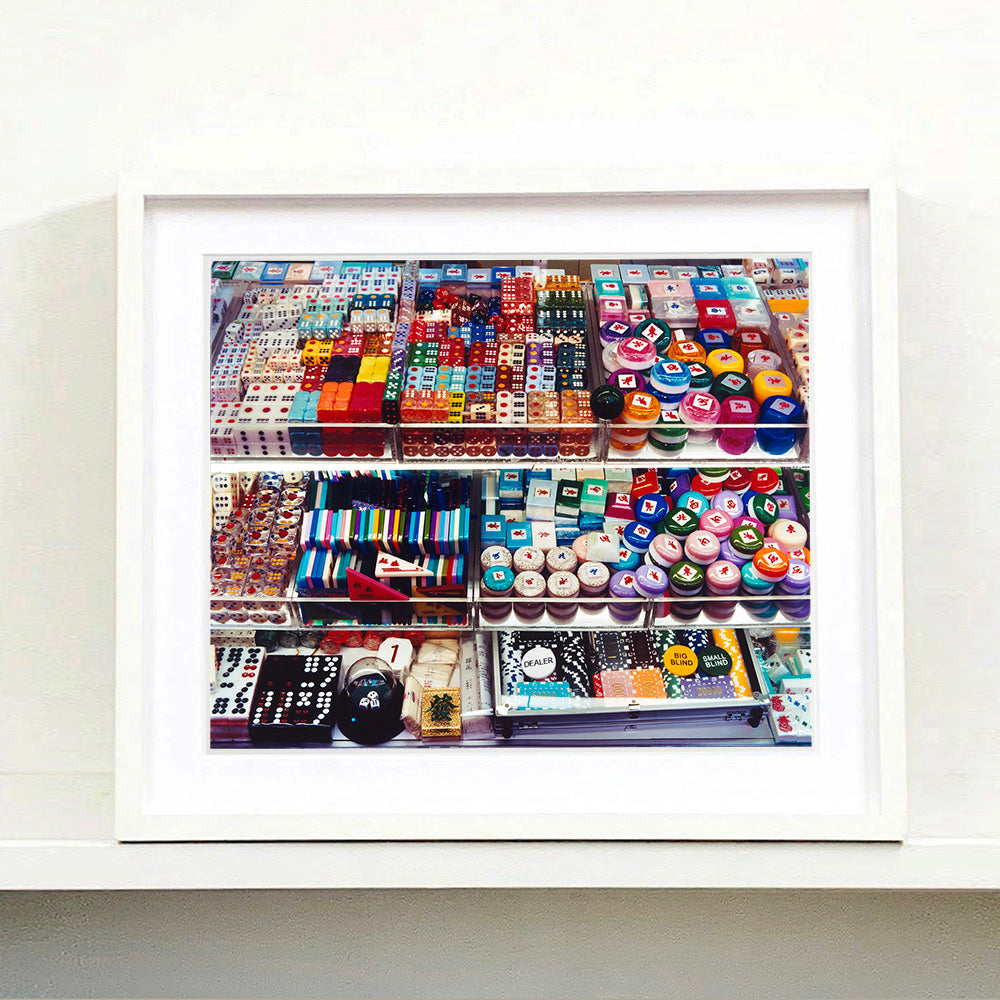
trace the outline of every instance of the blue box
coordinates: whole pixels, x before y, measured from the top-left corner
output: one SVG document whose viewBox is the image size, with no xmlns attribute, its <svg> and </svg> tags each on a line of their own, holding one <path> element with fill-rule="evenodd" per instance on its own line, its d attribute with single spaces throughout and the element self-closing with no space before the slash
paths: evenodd
<svg viewBox="0 0 1000 1000">
<path fill-rule="evenodd" d="M 695 299 L 725 299 L 727 296 L 725 287 L 720 279 L 696 279 L 691 281 L 691 286 Z"/>
<path fill-rule="evenodd" d="M 442 283 L 455 283 L 462 284 L 466 283 L 467 266 L 464 264 L 451 263 L 445 265 L 441 270 L 441 279 Z"/>
<path fill-rule="evenodd" d="M 270 262 L 264 265 L 260 280 L 263 283 L 268 283 L 279 284 L 283 283 L 284 279 L 290 265 L 286 262 Z"/>
<path fill-rule="evenodd" d="M 512 521 L 507 524 L 507 547 L 512 551 L 522 547 L 527 547 L 531 545 L 532 539 L 531 525 L 526 521 Z"/>
</svg>

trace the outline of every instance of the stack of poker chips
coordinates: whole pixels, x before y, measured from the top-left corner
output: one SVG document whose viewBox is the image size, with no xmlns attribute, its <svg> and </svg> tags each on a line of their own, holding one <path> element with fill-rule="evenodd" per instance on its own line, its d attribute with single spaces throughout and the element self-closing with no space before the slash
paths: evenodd
<svg viewBox="0 0 1000 1000">
<path fill-rule="evenodd" d="M 592 690 L 587 661 L 587 648 L 583 633 L 559 631 L 534 631 L 501 632 L 498 637 L 501 685 L 500 700 L 510 708 L 546 708 L 560 706 L 547 704 L 547 699 L 561 698 L 564 705 L 569 698 L 590 698 Z"/>
</svg>

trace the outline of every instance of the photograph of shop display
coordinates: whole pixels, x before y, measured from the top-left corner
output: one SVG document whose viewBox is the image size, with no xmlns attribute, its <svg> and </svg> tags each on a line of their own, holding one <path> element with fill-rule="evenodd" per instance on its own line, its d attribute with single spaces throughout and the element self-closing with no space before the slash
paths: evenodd
<svg viewBox="0 0 1000 1000">
<path fill-rule="evenodd" d="M 212 746 L 401 744 L 417 746 L 460 742 L 467 745 L 618 743 L 808 743 L 811 692 L 809 474 L 805 467 L 651 467 L 545 465 L 483 473 L 439 470 L 214 472 L 211 601 L 212 669 L 211 732 Z"/>
<path fill-rule="evenodd" d="M 763 745 L 810 743 L 811 664 L 808 261 L 780 255 L 771 259 L 571 261 L 211 261 L 211 744 L 213 748 L 402 746 Z"/>
<path fill-rule="evenodd" d="M 735 461 L 782 464 L 808 461 L 809 357 L 808 260 L 779 256 L 743 259 L 571 262 L 552 267 L 489 261 L 211 261 L 211 455 L 220 463 L 251 457 L 292 461 L 297 457 L 336 458 L 361 464 L 373 458 L 426 466 L 429 461 L 488 467 L 497 459 L 516 462 Z"/>
</svg>

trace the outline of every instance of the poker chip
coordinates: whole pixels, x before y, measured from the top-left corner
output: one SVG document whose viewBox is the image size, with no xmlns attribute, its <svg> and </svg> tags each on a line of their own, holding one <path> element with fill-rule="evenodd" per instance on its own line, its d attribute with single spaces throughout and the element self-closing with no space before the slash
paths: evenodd
<svg viewBox="0 0 1000 1000">
<path fill-rule="evenodd" d="M 677 677 L 687 677 L 693 675 L 698 668 L 699 662 L 695 652 L 690 646 L 676 644 L 666 648 L 663 654 L 663 664 L 666 670 Z"/>
<path fill-rule="evenodd" d="M 727 348 L 712 350 L 704 361 L 715 377 L 732 372 L 743 373 L 744 369 L 744 358 L 738 353 Z"/>
<path fill-rule="evenodd" d="M 731 470 L 724 485 L 726 490 L 734 493 L 738 496 L 742 496 L 750 487 L 751 483 L 751 475 L 748 470 L 741 468 Z"/>
<path fill-rule="evenodd" d="M 800 560 L 790 559 L 787 573 L 779 585 L 780 591 L 790 594 L 804 594 L 809 592 L 811 581 L 811 567 L 806 563 Z"/>
<path fill-rule="evenodd" d="M 703 361 L 688 361 L 688 368 L 691 374 L 691 380 L 690 389 L 693 391 L 708 391 L 713 383 L 714 377 L 710 368 Z"/>
<path fill-rule="evenodd" d="M 741 577 L 740 568 L 733 562 L 723 559 L 718 559 L 705 569 L 706 581 L 706 586 L 711 593 L 717 596 L 729 596 L 737 591 L 741 583 Z"/>
<path fill-rule="evenodd" d="M 683 559 L 684 551 L 682 543 L 675 537 L 669 534 L 662 534 L 654 537 L 650 545 L 646 558 L 659 566 L 668 568 Z"/>
<path fill-rule="evenodd" d="M 617 561 L 611 564 L 614 571 L 634 570 L 642 561 L 642 556 L 637 552 L 630 550 L 622 544 L 619 549 L 618 557 Z"/>
<path fill-rule="evenodd" d="M 556 598 L 567 599 L 578 595 L 580 587 L 579 581 L 574 572 L 559 572 L 548 577 L 547 588 L 549 596 Z"/>
<path fill-rule="evenodd" d="M 713 396 L 722 401 L 726 398 L 734 396 L 752 397 L 753 393 L 752 383 L 745 375 L 734 372 L 718 374 L 712 381 L 710 390 Z"/>
<path fill-rule="evenodd" d="M 514 581 L 514 591 L 520 598 L 535 598 L 543 596 L 546 591 L 546 582 L 541 573 L 530 571 L 518 573 Z"/>
<path fill-rule="evenodd" d="M 710 500 L 722 490 L 722 482 L 711 482 L 704 479 L 699 472 L 692 478 L 691 485 L 693 491 L 700 494 Z"/>
<path fill-rule="evenodd" d="M 611 577 L 609 583 L 609 593 L 616 598 L 626 598 L 635 596 L 635 575 L 631 570 L 615 572 Z"/>
<path fill-rule="evenodd" d="M 753 391 L 754 397 L 758 403 L 763 405 L 767 400 L 773 397 L 785 398 L 792 395 L 794 387 L 790 377 L 782 372 L 772 370 L 763 370 L 753 378 Z"/>
<path fill-rule="evenodd" d="M 777 548 L 762 548 L 753 556 L 752 563 L 753 567 L 763 579 L 774 582 L 781 580 L 786 576 L 790 563 L 787 553 Z"/>
<path fill-rule="evenodd" d="M 682 400 L 679 409 L 680 418 L 691 430 L 711 430 L 718 421 L 721 411 L 720 403 L 714 396 L 700 391 L 693 391 L 686 394 Z"/>
<path fill-rule="evenodd" d="M 728 468 L 709 466 L 699 468 L 698 475 L 706 482 L 716 484 L 724 484 L 732 471 Z"/>
<path fill-rule="evenodd" d="M 668 570 L 668 574 L 671 591 L 675 594 L 681 596 L 694 596 L 700 593 L 704 584 L 705 576 L 702 568 L 687 560 L 684 560 L 675 564 Z"/>
<path fill-rule="evenodd" d="M 483 574 L 483 586 L 489 592 L 490 596 L 508 596 L 514 584 L 515 575 L 511 569 L 503 566 L 493 566 Z"/>
<path fill-rule="evenodd" d="M 654 344 L 658 344 L 665 341 L 669 342 L 672 337 L 672 333 L 668 325 L 664 320 L 657 318 L 649 318 L 643 320 L 636 326 L 635 334 L 648 340 Z"/>
<path fill-rule="evenodd" d="M 592 561 L 586 561 L 577 568 L 577 577 L 580 583 L 581 593 L 589 597 L 598 597 L 604 595 L 610 580 L 610 571 L 606 564 Z"/>
<path fill-rule="evenodd" d="M 724 649 L 716 645 L 709 644 L 697 651 L 698 669 L 700 673 L 710 677 L 728 676 L 732 672 L 733 662 L 729 653 Z"/>
<path fill-rule="evenodd" d="M 619 364 L 624 368 L 636 371 L 644 370 L 650 368 L 656 360 L 656 346 L 650 341 L 643 337 L 634 336 L 618 343 L 615 349 Z"/>
<path fill-rule="evenodd" d="M 537 644 L 524 652 L 521 658 L 521 671 L 526 681 L 541 682 L 555 679 L 557 671 L 557 658 L 551 649 Z"/>
<path fill-rule="evenodd" d="M 751 560 L 741 567 L 741 577 L 743 589 L 753 594 L 770 594 L 773 590 L 774 586 L 774 582 L 762 576 Z"/>
<path fill-rule="evenodd" d="M 643 392 L 646 387 L 646 380 L 639 372 L 625 368 L 619 368 L 612 373 L 608 380 L 608 387 L 617 389 L 626 395 L 632 392 Z"/>
<path fill-rule="evenodd" d="M 713 508 L 700 514 L 698 524 L 699 530 L 710 532 L 721 540 L 727 538 L 733 529 L 734 523 L 732 517 L 723 509 Z"/>
<path fill-rule="evenodd" d="M 656 423 L 661 413 L 661 408 L 658 401 L 648 394 L 641 392 L 626 393 L 624 409 L 622 416 L 626 424 L 642 427 L 649 427 Z"/>
<path fill-rule="evenodd" d="M 621 320 L 613 320 L 603 324 L 600 329 L 600 339 L 602 347 L 607 347 L 607 346 L 628 338 L 631 334 L 632 330 L 629 324 Z"/>
<path fill-rule="evenodd" d="M 687 629 L 683 631 L 683 638 L 687 645 L 697 653 L 707 648 L 711 643 L 711 635 L 706 629 Z"/>
<path fill-rule="evenodd" d="M 677 500 L 677 507 L 686 509 L 692 512 L 698 517 L 711 507 L 709 500 L 704 494 L 692 489 L 686 491 L 680 495 Z"/>
<path fill-rule="evenodd" d="M 771 371 L 781 374 L 784 366 L 781 358 L 775 352 L 761 348 L 746 353 L 746 374 L 753 382 L 760 373 L 767 371 Z"/>
<path fill-rule="evenodd" d="M 690 385 L 691 377 L 690 370 L 686 364 L 680 361 L 669 360 L 658 362 L 653 366 L 649 374 L 649 382 L 651 386 L 670 396 L 686 394 Z"/>
</svg>

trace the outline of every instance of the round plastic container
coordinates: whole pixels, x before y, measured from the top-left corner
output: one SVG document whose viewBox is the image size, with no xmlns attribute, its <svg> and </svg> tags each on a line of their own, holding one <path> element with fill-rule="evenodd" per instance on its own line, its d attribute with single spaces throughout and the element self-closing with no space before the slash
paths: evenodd
<svg viewBox="0 0 1000 1000">
<path fill-rule="evenodd" d="M 706 443 L 712 440 L 715 426 L 718 422 L 721 412 L 720 403 L 715 397 L 701 391 L 694 391 L 686 394 L 679 407 L 680 418 L 689 428 L 688 442 Z"/>
<path fill-rule="evenodd" d="M 724 426 L 719 428 L 717 442 L 721 450 L 730 455 L 742 455 L 752 447 L 755 439 L 755 424 L 760 410 L 756 401 L 745 396 L 729 396 L 722 400 L 719 423 L 723 425 L 737 424 L 739 427 Z"/>
</svg>

